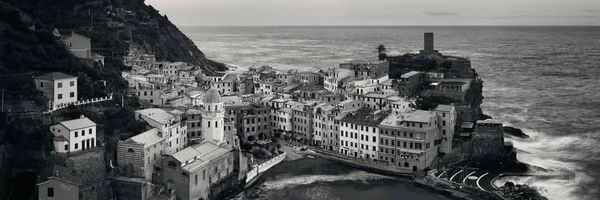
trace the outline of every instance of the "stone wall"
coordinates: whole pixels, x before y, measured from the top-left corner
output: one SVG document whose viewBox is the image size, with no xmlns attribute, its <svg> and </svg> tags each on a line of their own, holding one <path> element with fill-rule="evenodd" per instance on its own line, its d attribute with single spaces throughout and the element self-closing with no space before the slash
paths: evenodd
<svg viewBox="0 0 600 200">
<path fill-rule="evenodd" d="M 141 200 L 145 199 L 145 195 L 143 193 L 145 187 L 144 183 L 131 181 L 128 181 L 116 179 L 111 182 L 111 185 L 114 190 L 116 198 L 120 200 Z"/>
</svg>

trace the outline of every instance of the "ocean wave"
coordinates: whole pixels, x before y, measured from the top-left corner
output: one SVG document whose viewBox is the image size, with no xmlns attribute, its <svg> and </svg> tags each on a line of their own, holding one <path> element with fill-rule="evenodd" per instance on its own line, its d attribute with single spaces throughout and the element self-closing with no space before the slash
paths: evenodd
<svg viewBox="0 0 600 200">
<path fill-rule="evenodd" d="M 267 190 L 276 190 L 281 189 L 303 185 L 307 185 L 319 182 L 327 182 L 350 181 L 366 181 L 388 179 L 395 179 L 391 177 L 360 171 L 339 175 L 305 175 L 285 178 L 285 179 L 264 182 L 261 187 Z"/>
<path fill-rule="evenodd" d="M 559 199 L 564 200 L 585 198 L 577 195 L 582 193 L 580 189 L 582 185 L 588 184 L 594 181 L 586 172 L 579 162 L 573 162 L 590 158 L 593 163 L 593 156 L 597 156 L 600 152 L 596 147 L 596 140 L 590 139 L 596 133 L 583 133 L 578 135 L 558 136 L 550 136 L 542 132 L 524 128 L 522 130 L 532 138 L 528 139 L 511 138 L 514 147 L 521 151 L 528 152 L 517 154 L 518 160 L 525 163 L 561 174 L 569 174 L 573 172 L 574 176 L 560 176 L 549 178 L 540 178 L 534 177 L 524 178 L 510 177 L 506 178 L 514 181 L 520 184 L 526 184 L 538 190 L 542 194 L 550 199 Z M 497 186 L 503 184 L 503 181 L 498 181 Z"/>
</svg>

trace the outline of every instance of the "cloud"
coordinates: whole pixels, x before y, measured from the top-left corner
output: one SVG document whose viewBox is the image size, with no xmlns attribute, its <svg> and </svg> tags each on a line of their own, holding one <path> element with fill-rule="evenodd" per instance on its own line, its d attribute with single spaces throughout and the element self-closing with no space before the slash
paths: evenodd
<svg viewBox="0 0 600 200">
<path fill-rule="evenodd" d="M 581 11 L 586 12 L 596 13 L 600 12 L 600 10 L 594 9 L 586 9 Z"/>
<path fill-rule="evenodd" d="M 431 16 L 454 16 L 459 15 L 458 13 L 446 12 L 439 12 L 435 11 L 433 12 L 427 12 L 424 14 Z"/>
</svg>

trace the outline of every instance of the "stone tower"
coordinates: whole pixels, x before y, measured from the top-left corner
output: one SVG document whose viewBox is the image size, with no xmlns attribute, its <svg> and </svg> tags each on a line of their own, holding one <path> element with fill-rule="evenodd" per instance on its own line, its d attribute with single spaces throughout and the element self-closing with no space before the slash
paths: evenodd
<svg viewBox="0 0 600 200">
<path fill-rule="evenodd" d="M 434 33 L 428 32 L 426 33 L 424 33 L 424 51 L 427 55 L 428 54 L 434 53 Z"/>
<path fill-rule="evenodd" d="M 224 117 L 225 111 L 221 97 L 216 89 L 212 88 L 204 95 L 202 107 L 203 108 L 202 123 L 202 133 L 206 139 L 211 140 L 219 144 L 225 142 L 224 123 Z"/>
</svg>

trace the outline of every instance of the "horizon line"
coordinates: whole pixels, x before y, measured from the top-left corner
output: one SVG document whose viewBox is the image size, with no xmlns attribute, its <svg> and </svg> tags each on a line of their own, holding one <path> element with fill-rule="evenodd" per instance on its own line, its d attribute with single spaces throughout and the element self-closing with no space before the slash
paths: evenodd
<svg viewBox="0 0 600 200">
<path fill-rule="evenodd" d="M 600 27 L 600 25 L 175 25 L 181 27 Z"/>
</svg>

